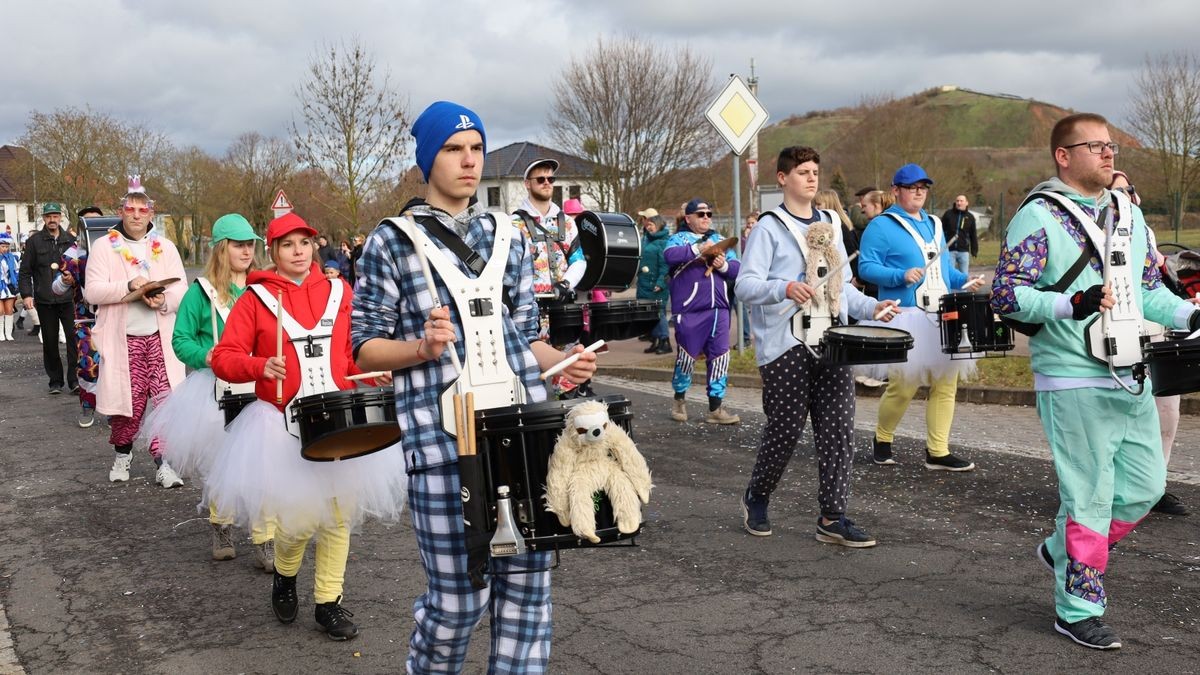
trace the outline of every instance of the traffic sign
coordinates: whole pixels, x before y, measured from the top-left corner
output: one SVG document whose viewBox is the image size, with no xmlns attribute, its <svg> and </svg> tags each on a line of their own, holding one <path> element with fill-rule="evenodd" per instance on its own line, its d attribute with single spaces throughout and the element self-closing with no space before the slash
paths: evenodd
<svg viewBox="0 0 1200 675">
<path fill-rule="evenodd" d="M 270 208 L 274 211 L 274 216 L 277 218 L 292 211 L 293 207 L 283 190 L 279 189 L 277 194 Z"/>
<path fill-rule="evenodd" d="M 768 118 L 768 113 L 740 77 L 735 75 L 705 112 L 705 116 L 718 132 L 730 146 L 734 154 L 741 155 Z"/>
</svg>

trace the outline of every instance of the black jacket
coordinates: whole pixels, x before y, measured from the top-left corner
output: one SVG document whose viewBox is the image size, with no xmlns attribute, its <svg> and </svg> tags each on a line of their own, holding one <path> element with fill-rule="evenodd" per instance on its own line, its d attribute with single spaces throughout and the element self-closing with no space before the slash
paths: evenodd
<svg viewBox="0 0 1200 675">
<path fill-rule="evenodd" d="M 954 207 L 943 214 L 941 219 L 946 241 L 950 241 L 957 233 L 959 239 L 949 246 L 950 251 L 969 252 L 973 257 L 978 255 L 978 243 L 975 217 L 968 211 L 958 211 Z"/>
<path fill-rule="evenodd" d="M 77 239 L 64 228 L 60 227 L 57 238 L 50 235 L 45 228 L 34 232 L 28 239 L 21 261 L 19 276 L 19 289 L 22 297 L 33 297 L 36 304 L 57 304 L 73 302 L 73 295 L 69 293 L 60 296 L 53 293 L 51 286 L 54 279 L 59 273 L 56 269 L 51 269 L 51 265 L 60 265 L 64 253 Z"/>
</svg>

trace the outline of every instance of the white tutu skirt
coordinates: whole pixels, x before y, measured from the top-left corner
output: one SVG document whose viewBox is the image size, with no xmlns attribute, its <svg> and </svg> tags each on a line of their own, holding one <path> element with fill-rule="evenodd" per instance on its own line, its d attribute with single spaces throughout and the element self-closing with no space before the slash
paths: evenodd
<svg viewBox="0 0 1200 675">
<path fill-rule="evenodd" d="M 319 526 L 334 527 L 340 522 L 352 529 L 369 516 L 388 521 L 399 520 L 407 495 L 407 481 L 404 459 L 400 443 L 364 456 L 334 462 L 314 462 L 302 458 L 300 441 L 286 430 L 283 413 L 265 401 L 255 401 L 246 407 L 229 427 L 205 483 L 204 502 L 213 504 L 218 512 L 247 527 L 271 520 L 287 531 L 299 532 L 312 531 Z"/>
<path fill-rule="evenodd" d="M 927 386 L 956 374 L 961 379 L 973 377 L 976 371 L 975 361 L 967 359 L 951 359 L 950 355 L 942 352 L 940 324 L 936 314 L 929 314 L 917 307 L 904 307 L 890 322 L 862 321 L 861 325 L 877 325 L 907 331 L 912 335 L 914 343 L 906 362 L 863 367 L 867 372 L 856 369 L 856 373 L 882 379 L 885 372 L 888 380 L 895 380 Z"/>
<path fill-rule="evenodd" d="M 202 479 L 206 477 L 224 437 L 225 429 L 224 417 L 214 398 L 215 377 L 211 369 L 202 369 L 192 373 L 177 387 L 148 413 L 144 419 L 135 443 L 148 444 L 153 437 L 158 439 L 163 458 L 181 477 Z"/>
</svg>

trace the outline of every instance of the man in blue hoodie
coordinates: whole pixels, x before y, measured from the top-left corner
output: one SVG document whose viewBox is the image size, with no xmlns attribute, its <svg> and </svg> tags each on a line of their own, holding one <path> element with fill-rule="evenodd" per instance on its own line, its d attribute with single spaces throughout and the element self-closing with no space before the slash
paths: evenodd
<svg viewBox="0 0 1200 675">
<path fill-rule="evenodd" d="M 1150 386 L 1135 394 L 1131 367 L 1113 369 L 1090 348 L 1088 335 L 1107 312 L 1119 312 L 1124 324 L 1135 317 L 1133 343 L 1137 346 L 1142 317 L 1170 328 L 1200 329 L 1200 311 L 1163 286 L 1141 210 L 1123 195 L 1106 189 L 1112 182 L 1114 158 L 1118 151 L 1103 116 L 1080 112 L 1057 121 L 1050 138 L 1057 176 L 1038 185 L 1010 222 L 997 265 L 991 304 L 996 312 L 1037 328 L 1029 340 L 1039 415 L 1050 446 L 1059 483 L 1060 504 L 1054 533 L 1036 547 L 1039 560 L 1054 573 L 1055 630 L 1081 645 L 1098 650 L 1121 647 L 1117 634 L 1101 620 L 1108 602 L 1104 581 L 1109 551 L 1146 515 L 1164 493 L 1166 472 L 1156 408 Z M 1128 289 L 1115 295 L 1113 287 Z"/>
<path fill-rule="evenodd" d="M 680 228 L 668 241 L 663 255 L 671 273 L 669 285 L 678 351 L 672 382 L 675 393 L 671 416 L 676 421 L 685 422 L 687 418 L 685 395 L 690 386 L 696 358 L 703 354 L 706 358 L 709 410 L 704 422 L 716 424 L 738 424 L 741 418 L 724 410 L 722 404 L 726 388 L 730 346 L 730 302 L 728 284 L 736 279 L 740 264 L 733 249 L 709 259 L 702 254 L 723 238 L 712 227 L 713 211 L 708 202 L 697 198 L 688 202 L 685 207 L 685 219 Z"/>
</svg>

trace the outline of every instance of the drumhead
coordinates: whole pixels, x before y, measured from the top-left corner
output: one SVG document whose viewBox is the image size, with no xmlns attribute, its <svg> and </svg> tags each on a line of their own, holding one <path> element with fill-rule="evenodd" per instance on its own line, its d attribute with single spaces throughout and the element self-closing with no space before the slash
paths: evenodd
<svg viewBox="0 0 1200 675">
<path fill-rule="evenodd" d="M 853 325 L 851 326 L 835 326 L 828 328 L 825 335 L 877 339 L 902 339 L 911 338 L 910 334 L 905 331 L 888 327 L 868 325 Z"/>
</svg>

